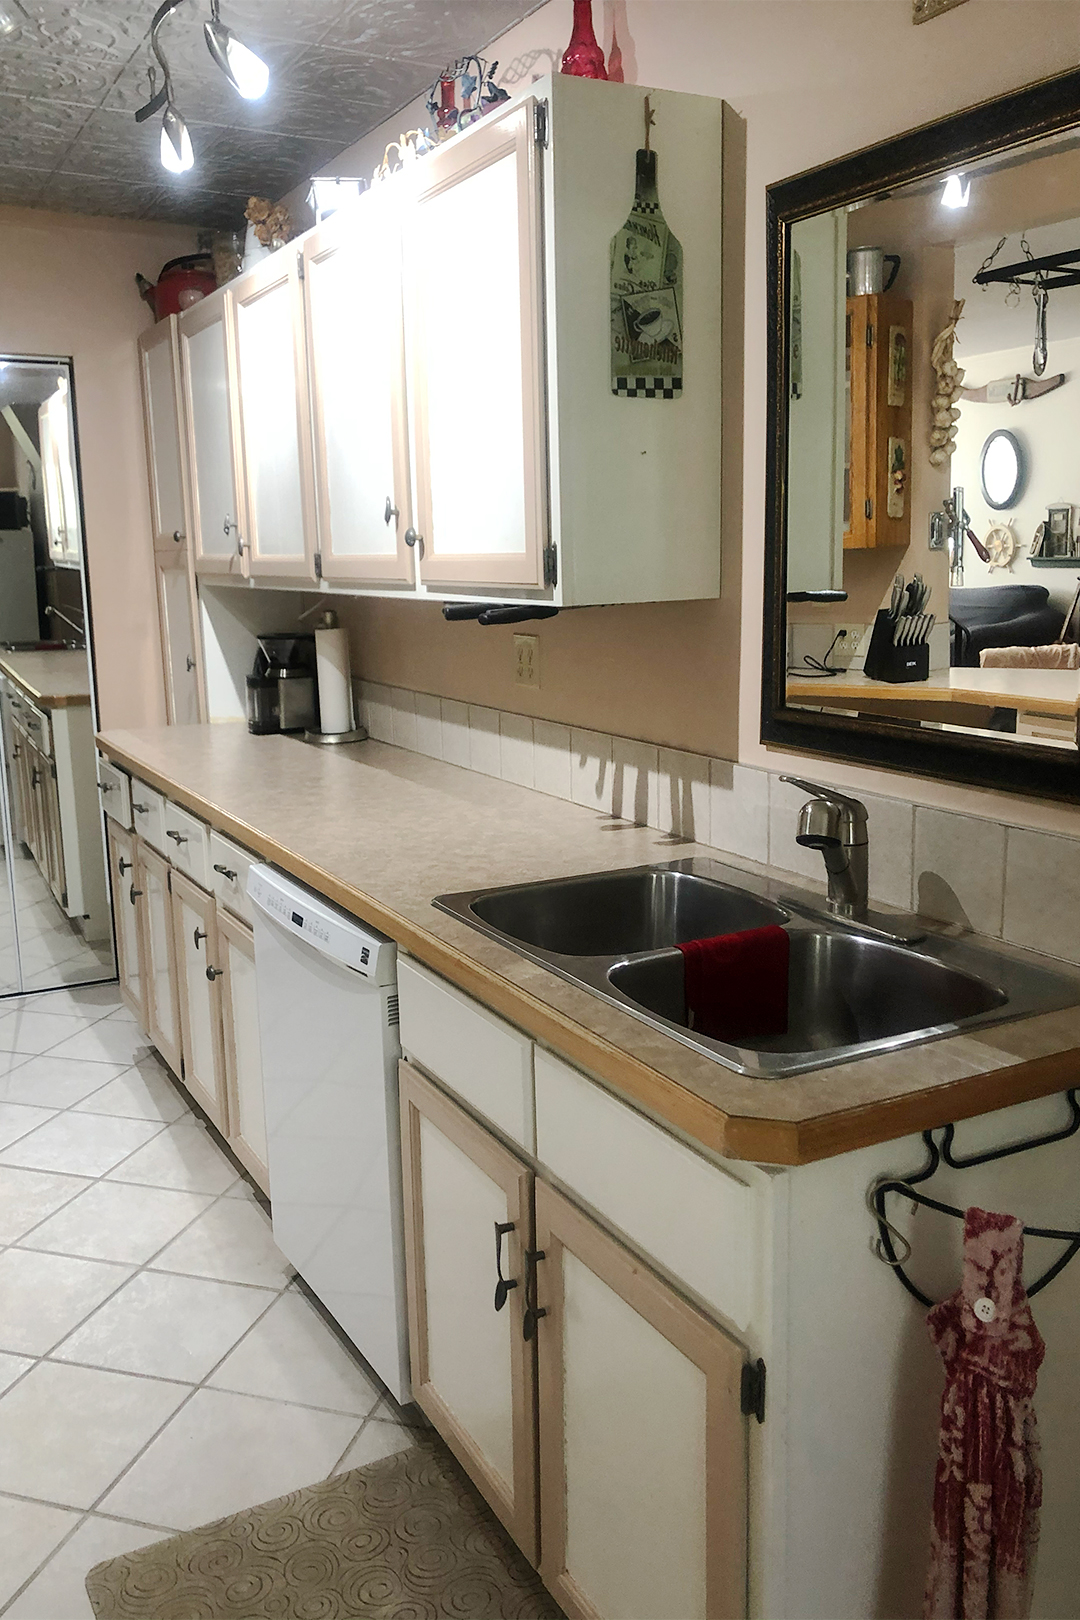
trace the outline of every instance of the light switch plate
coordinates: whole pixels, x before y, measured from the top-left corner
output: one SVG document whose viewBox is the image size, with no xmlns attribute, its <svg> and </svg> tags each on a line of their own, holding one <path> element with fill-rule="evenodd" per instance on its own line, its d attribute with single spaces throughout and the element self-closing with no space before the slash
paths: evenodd
<svg viewBox="0 0 1080 1620">
<path fill-rule="evenodd" d="M 928 21 L 950 9 L 965 3 L 965 0 L 912 0 L 913 23 L 918 24 Z"/>
</svg>

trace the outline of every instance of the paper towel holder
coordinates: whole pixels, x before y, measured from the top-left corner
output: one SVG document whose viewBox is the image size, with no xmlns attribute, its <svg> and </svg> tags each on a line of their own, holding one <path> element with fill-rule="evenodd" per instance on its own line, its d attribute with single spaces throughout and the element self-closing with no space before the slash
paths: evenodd
<svg viewBox="0 0 1080 1620">
<path fill-rule="evenodd" d="M 335 733 L 309 730 L 304 733 L 305 742 L 320 745 L 342 745 L 358 743 L 368 739 L 369 735 L 368 731 L 363 725 Z M 322 614 L 316 629 L 339 629 L 337 615 L 333 609 L 324 607 L 322 603 L 317 603 L 298 616 L 301 621 L 317 612 Z"/>
</svg>

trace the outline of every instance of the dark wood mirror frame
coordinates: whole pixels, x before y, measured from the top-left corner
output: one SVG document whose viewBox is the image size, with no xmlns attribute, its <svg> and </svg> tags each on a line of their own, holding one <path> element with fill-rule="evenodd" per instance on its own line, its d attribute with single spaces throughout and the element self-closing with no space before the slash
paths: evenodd
<svg viewBox="0 0 1080 1620">
<path fill-rule="evenodd" d="M 1072 71 L 976 106 L 776 184 L 767 189 L 768 273 L 768 407 L 765 574 L 761 740 L 766 743 L 906 772 L 1041 797 L 1080 802 L 1080 757 L 1018 740 L 998 743 L 986 736 L 922 729 L 884 717 L 845 718 L 790 706 L 786 697 L 786 640 L 788 323 L 791 226 L 799 220 L 945 172 L 1080 125 L 1080 71 Z"/>
</svg>

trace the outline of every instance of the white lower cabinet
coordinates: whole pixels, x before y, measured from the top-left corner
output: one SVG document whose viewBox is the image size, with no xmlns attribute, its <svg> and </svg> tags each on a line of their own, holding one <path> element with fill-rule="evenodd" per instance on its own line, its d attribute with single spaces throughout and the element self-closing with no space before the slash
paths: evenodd
<svg viewBox="0 0 1080 1620">
<path fill-rule="evenodd" d="M 415 1397 L 573 1620 L 734 1620 L 746 1612 L 746 1421 L 740 1405 L 744 1349 L 568 1199 L 534 1176 L 527 1164 L 409 1064 L 401 1064 L 401 1097 L 412 1372 Z M 498 1280 L 508 1284 L 499 1310 Z"/>
<path fill-rule="evenodd" d="M 170 870 L 165 859 L 140 839 L 136 839 L 137 859 L 136 866 L 138 886 L 141 890 L 144 925 L 145 998 L 148 1035 L 174 1074 L 182 1076 L 181 1029 L 179 1012 Z"/>
<path fill-rule="evenodd" d="M 264 1191 L 269 1192 L 268 1154 L 255 972 L 254 938 L 252 929 L 219 907 L 217 914 L 218 959 L 223 970 L 221 1003 L 225 1070 L 228 1099 L 229 1141 L 234 1153 Z"/>
<path fill-rule="evenodd" d="M 222 1135 L 228 1136 L 228 1107 L 225 1072 L 219 979 L 224 971 L 219 964 L 214 898 L 176 870 L 172 873 L 174 938 L 184 1062 L 184 1083 Z"/>
<path fill-rule="evenodd" d="M 144 1033 L 148 1027 L 143 959 L 141 896 L 136 883 L 135 839 L 111 817 L 107 820 L 109 864 L 120 995 Z"/>
</svg>

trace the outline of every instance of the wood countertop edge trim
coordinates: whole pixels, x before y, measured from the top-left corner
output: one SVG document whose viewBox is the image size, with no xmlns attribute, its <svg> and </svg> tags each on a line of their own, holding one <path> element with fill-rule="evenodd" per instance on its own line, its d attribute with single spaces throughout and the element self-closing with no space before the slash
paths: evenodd
<svg viewBox="0 0 1080 1620">
<path fill-rule="evenodd" d="M 96 744 L 105 755 L 223 832 L 275 863 L 343 909 L 391 935 L 412 956 L 564 1056 L 588 1070 L 710 1150 L 728 1158 L 786 1167 L 806 1164 L 1062 1091 L 1080 1083 L 1080 1048 L 1073 1048 L 879 1101 L 796 1122 L 730 1114 L 503 978 L 225 810 L 99 736 Z"/>
</svg>

